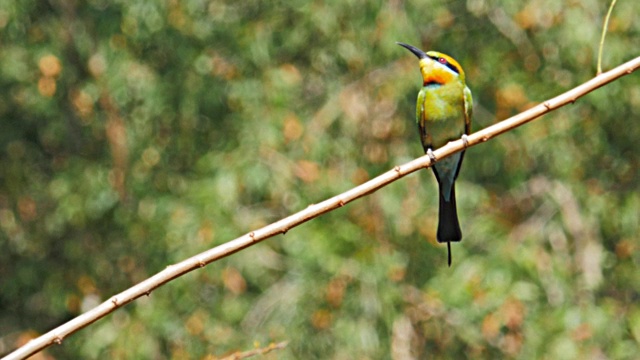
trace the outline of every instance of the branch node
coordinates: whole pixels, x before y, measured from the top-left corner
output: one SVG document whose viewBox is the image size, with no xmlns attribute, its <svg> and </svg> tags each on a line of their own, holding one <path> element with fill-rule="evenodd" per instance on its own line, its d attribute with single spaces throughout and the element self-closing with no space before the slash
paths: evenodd
<svg viewBox="0 0 640 360">
<path fill-rule="evenodd" d="M 145 294 L 145 296 L 149 297 L 151 292 L 152 291 L 146 291 Z"/>
<path fill-rule="evenodd" d="M 61 345 L 63 341 L 63 338 L 59 336 L 57 336 L 53 339 L 53 343 L 58 344 L 56 345 Z"/>
<path fill-rule="evenodd" d="M 346 204 L 345 203 L 341 198 L 338 203 L 339 208 L 340 207 L 342 207 Z"/>
<path fill-rule="evenodd" d="M 251 232 L 250 231 L 249 236 L 252 240 L 254 242 L 256 242 L 255 233 L 253 232 Z"/>
<path fill-rule="evenodd" d="M 200 259 L 198 259 L 198 266 L 201 268 L 205 266 L 206 266 L 206 262 Z"/>
<path fill-rule="evenodd" d="M 120 306 L 119 305 L 117 297 L 113 297 L 111 300 L 111 301 L 114 305 L 116 307 Z"/>
<path fill-rule="evenodd" d="M 546 102 L 543 102 L 544 107 L 548 110 L 551 110 L 551 103 L 550 105 L 549 101 L 544 101 Z"/>
<path fill-rule="evenodd" d="M 401 175 L 401 167 L 397 165 L 396 165 L 393 170 L 397 172 L 399 174 L 397 175 Z"/>
</svg>

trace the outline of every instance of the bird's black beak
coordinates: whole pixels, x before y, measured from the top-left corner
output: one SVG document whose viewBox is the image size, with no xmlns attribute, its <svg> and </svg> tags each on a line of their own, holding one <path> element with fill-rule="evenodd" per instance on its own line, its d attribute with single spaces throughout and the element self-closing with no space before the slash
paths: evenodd
<svg viewBox="0 0 640 360">
<path fill-rule="evenodd" d="M 428 56 L 423 51 L 415 47 L 404 43 L 399 42 L 395 42 L 399 45 L 409 50 L 410 51 L 420 59 L 426 58 Z"/>
</svg>

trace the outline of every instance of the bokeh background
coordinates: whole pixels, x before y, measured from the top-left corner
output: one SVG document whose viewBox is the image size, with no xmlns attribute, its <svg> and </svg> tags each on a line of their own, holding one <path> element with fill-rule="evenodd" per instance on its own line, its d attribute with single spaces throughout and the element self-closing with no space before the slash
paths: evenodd
<svg viewBox="0 0 640 360">
<path fill-rule="evenodd" d="M 601 26 L 609 4 L 605 1 L 502 0 L 357 1 L 129 1 L 4 0 L 0 2 L 0 351 L 5 354 L 30 338 L 54 328 L 173 263 L 234 238 L 346 190 L 422 154 L 414 121 L 415 98 L 421 84 L 416 57 L 394 43 L 400 41 L 450 54 L 462 63 L 475 99 L 474 132 L 594 77 Z M 200 359 L 289 341 L 288 347 L 265 356 L 269 359 L 420 359 L 425 358 L 626 359 L 640 354 L 640 280 L 638 244 L 640 204 L 640 78 L 634 73 L 528 125 L 468 150 L 456 189 L 464 242 L 453 246 L 453 266 L 446 266 L 446 248 L 436 243 L 437 187 L 430 171 L 415 173 L 347 206 L 178 279 L 88 327 L 38 356 L 50 359 Z M 605 70 L 640 55 L 639 2 L 621 0 L 613 12 L 603 58 Z"/>
</svg>

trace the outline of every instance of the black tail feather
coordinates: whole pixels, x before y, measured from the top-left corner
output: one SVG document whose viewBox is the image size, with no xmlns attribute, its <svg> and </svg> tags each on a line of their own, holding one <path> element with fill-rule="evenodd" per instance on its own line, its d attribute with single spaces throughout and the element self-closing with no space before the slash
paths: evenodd
<svg viewBox="0 0 640 360">
<path fill-rule="evenodd" d="M 460 241 L 462 236 L 457 214 L 457 211 L 455 195 L 455 189 L 453 186 L 451 189 L 450 201 L 446 201 L 443 196 L 441 187 L 440 186 L 439 207 L 439 222 L 437 232 L 437 242 L 455 242 Z"/>
<path fill-rule="evenodd" d="M 455 195 L 455 187 L 451 187 L 450 201 L 446 201 L 442 192 L 442 186 L 440 186 L 439 205 L 439 220 L 437 232 L 437 241 L 441 243 L 446 242 L 448 247 L 448 263 L 450 267 L 452 261 L 451 254 L 450 242 L 457 242 L 461 240 L 462 236 L 457 214 L 457 211 Z"/>
</svg>

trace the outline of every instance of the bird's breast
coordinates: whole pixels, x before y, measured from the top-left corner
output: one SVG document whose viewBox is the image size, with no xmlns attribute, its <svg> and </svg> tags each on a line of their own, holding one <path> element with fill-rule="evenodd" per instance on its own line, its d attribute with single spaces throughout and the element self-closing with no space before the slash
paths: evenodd
<svg viewBox="0 0 640 360">
<path fill-rule="evenodd" d="M 423 114 L 422 118 L 423 122 L 419 124 L 431 138 L 433 147 L 437 148 L 446 144 L 447 142 L 458 139 L 465 131 L 465 124 L 463 87 L 442 85 L 441 86 L 429 85 L 421 89 L 424 93 L 422 108 Z"/>
<path fill-rule="evenodd" d="M 425 113 L 425 118 L 429 121 L 444 121 L 458 118 L 464 123 L 464 102 L 463 87 L 448 85 L 428 85 L 423 88 L 424 96 L 424 102 L 423 106 Z"/>
</svg>

